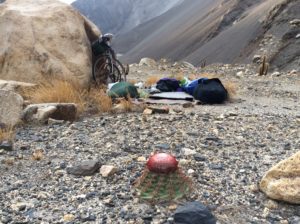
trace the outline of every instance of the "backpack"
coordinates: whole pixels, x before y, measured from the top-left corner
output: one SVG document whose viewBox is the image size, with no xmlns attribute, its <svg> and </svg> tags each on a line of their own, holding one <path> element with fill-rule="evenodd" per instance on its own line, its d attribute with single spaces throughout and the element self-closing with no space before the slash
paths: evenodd
<svg viewBox="0 0 300 224">
<path fill-rule="evenodd" d="M 94 55 L 94 56 L 98 56 L 105 53 L 108 49 L 108 45 L 107 47 L 106 44 L 102 42 L 103 41 L 99 39 L 97 40 L 94 42 L 93 41 L 91 48 L 92 46 L 92 51 Z"/>
<path fill-rule="evenodd" d="M 200 79 L 197 86 L 194 91 L 193 94 L 194 98 L 204 103 L 211 104 L 220 104 L 227 100 L 228 98 L 228 93 L 227 91 L 221 82 L 218 78 L 214 78 L 212 79 Z"/>
<path fill-rule="evenodd" d="M 139 94 L 136 87 L 130 83 L 126 82 L 121 82 L 114 84 L 110 90 L 109 89 L 108 95 L 112 98 L 116 98 L 123 97 L 127 98 L 129 96 L 132 98 L 139 98 Z"/>
<path fill-rule="evenodd" d="M 161 79 L 157 82 L 156 87 L 156 88 L 162 92 L 173 92 L 177 91 L 180 87 L 180 85 L 178 84 L 180 84 L 178 80 L 171 78 L 164 78 L 162 79 Z"/>
<path fill-rule="evenodd" d="M 195 89 L 198 85 L 199 81 L 200 83 L 202 79 L 208 79 L 206 78 L 202 78 L 195 80 L 190 82 L 190 83 L 185 86 L 182 87 L 183 91 L 191 95 L 193 95 Z"/>
</svg>

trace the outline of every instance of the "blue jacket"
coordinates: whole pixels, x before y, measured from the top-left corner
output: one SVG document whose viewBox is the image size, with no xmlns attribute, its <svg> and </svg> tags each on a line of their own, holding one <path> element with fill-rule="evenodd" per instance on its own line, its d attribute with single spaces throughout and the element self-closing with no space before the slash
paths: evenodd
<svg viewBox="0 0 300 224">
<path fill-rule="evenodd" d="M 193 95 L 195 89 L 198 85 L 200 83 L 204 80 L 206 80 L 209 78 L 201 78 L 196 80 L 195 80 L 188 84 L 189 85 L 183 86 L 182 87 L 183 91 L 191 95 Z"/>
</svg>

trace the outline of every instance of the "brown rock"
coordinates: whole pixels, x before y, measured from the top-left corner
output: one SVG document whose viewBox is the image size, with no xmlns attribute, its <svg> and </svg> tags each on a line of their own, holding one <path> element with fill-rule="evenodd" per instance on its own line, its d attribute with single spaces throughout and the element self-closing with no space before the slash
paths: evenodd
<svg viewBox="0 0 300 224">
<path fill-rule="evenodd" d="M 117 173 L 117 168 L 115 166 L 109 165 L 103 165 L 100 169 L 100 173 L 103 177 L 107 177 L 113 175 L 116 171 Z"/>
<path fill-rule="evenodd" d="M 144 116 L 145 115 L 151 115 L 153 112 L 151 109 L 147 108 L 143 111 Z"/>
<path fill-rule="evenodd" d="M 295 204 L 300 204 L 300 150 L 298 153 L 276 165 L 267 172 L 263 178 L 260 184 L 260 189 L 269 197 L 276 200 L 279 200 Z"/>
<path fill-rule="evenodd" d="M 66 214 L 65 216 L 64 214 L 63 220 L 66 222 L 71 222 L 75 220 L 75 216 L 72 214 Z"/>
<path fill-rule="evenodd" d="M 149 107 L 146 109 L 152 110 L 152 114 L 169 114 L 170 110 L 170 109 L 166 107 L 162 108 L 154 107 Z"/>
<path fill-rule="evenodd" d="M 185 108 L 190 108 L 194 107 L 194 104 L 192 102 L 188 102 L 186 103 L 185 103 L 182 105 L 184 109 Z"/>
</svg>

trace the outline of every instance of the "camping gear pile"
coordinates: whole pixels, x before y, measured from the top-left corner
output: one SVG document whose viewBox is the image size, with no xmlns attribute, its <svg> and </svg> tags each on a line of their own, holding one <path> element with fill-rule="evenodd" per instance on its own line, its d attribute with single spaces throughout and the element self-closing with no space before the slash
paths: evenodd
<svg viewBox="0 0 300 224">
<path fill-rule="evenodd" d="M 164 78 L 160 79 L 157 83 L 150 88 L 143 88 L 143 83 L 138 83 L 134 85 L 130 83 L 126 82 L 121 82 L 113 84 L 110 84 L 109 89 L 108 95 L 113 98 L 121 98 L 119 97 L 128 98 L 147 98 L 146 103 L 153 104 L 157 103 L 166 104 L 182 104 L 187 102 L 185 101 L 193 101 L 195 100 L 200 102 L 203 104 L 221 104 L 225 102 L 228 98 L 228 93 L 221 81 L 217 78 L 200 78 L 192 81 L 185 77 L 181 81 L 173 78 Z"/>
</svg>

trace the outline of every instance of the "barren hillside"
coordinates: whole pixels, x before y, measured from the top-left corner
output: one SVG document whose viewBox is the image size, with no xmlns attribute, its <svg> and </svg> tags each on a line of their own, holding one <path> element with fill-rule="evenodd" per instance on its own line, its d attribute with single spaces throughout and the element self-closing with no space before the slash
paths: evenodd
<svg viewBox="0 0 300 224">
<path fill-rule="evenodd" d="M 134 28 L 139 25 L 144 23 L 162 14 L 184 0 L 165 0 L 163 1 L 157 0 L 95 0 L 78 0 L 71 4 L 100 27 L 103 32 L 108 32 L 119 33 L 126 32 Z"/>
<path fill-rule="evenodd" d="M 270 0 L 266 1 L 219 1 L 221 0 L 196 2 L 186 0 L 184 3 L 151 21 L 138 27 L 117 39 L 116 48 L 120 50 L 124 55 L 123 59 L 133 62 L 144 56 L 152 57 L 157 59 L 162 58 L 170 58 L 174 60 L 186 60 L 198 66 L 202 60 L 212 63 L 220 62 L 224 63 L 243 62 L 250 63 L 254 54 L 265 54 L 272 58 L 273 66 L 282 68 L 286 67 L 285 63 L 293 64 L 289 68 L 295 68 L 299 63 L 299 48 L 291 47 L 295 44 L 299 44 L 299 39 L 295 38 L 300 28 L 291 27 L 289 22 L 299 17 L 297 10 L 300 6 L 299 2 L 295 1 Z M 284 37 L 287 33 L 290 33 L 288 43 Z M 287 62 L 284 58 L 287 54 L 292 55 Z M 264 38 L 269 37 L 269 41 Z"/>
</svg>

